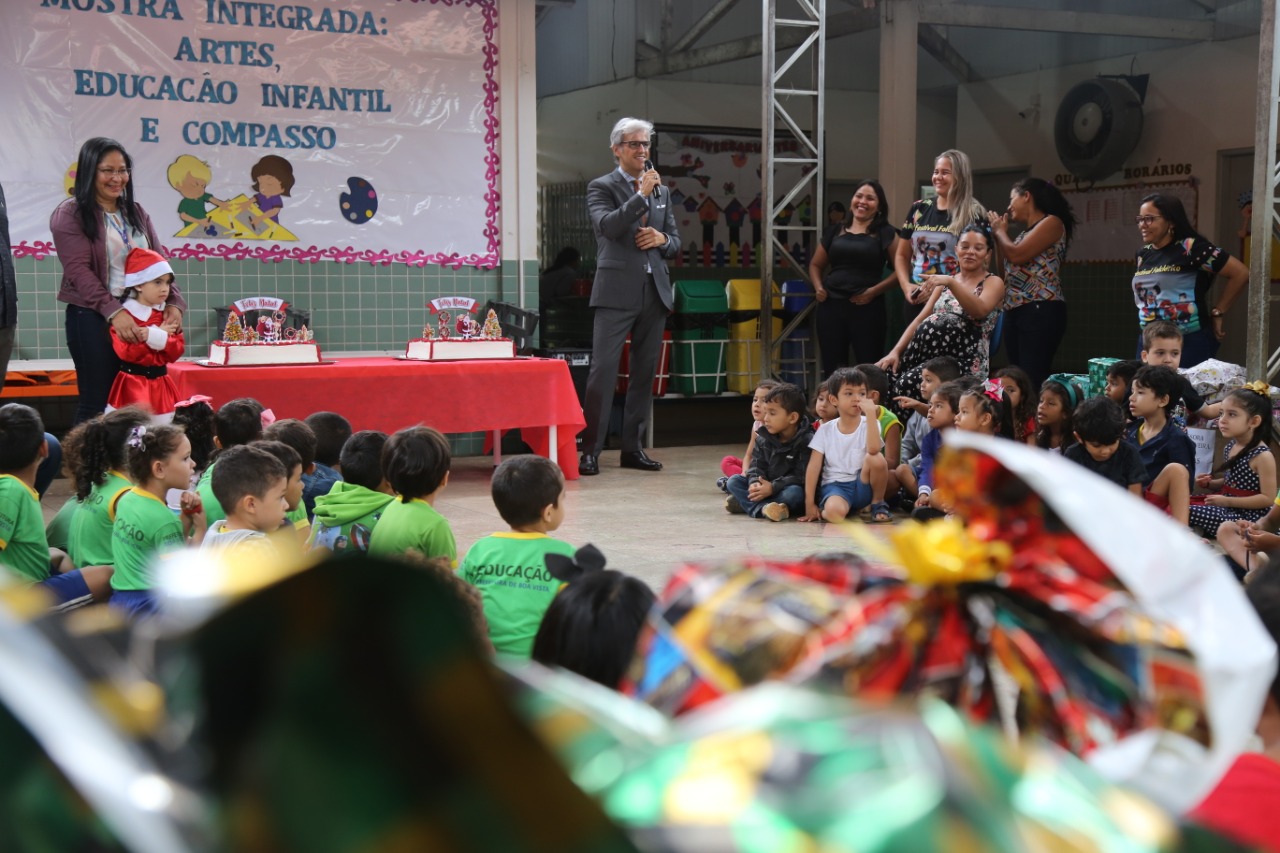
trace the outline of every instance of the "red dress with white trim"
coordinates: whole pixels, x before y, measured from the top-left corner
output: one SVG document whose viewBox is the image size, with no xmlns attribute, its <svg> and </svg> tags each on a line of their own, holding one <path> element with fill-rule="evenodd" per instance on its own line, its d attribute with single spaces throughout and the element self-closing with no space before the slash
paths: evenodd
<svg viewBox="0 0 1280 853">
<path fill-rule="evenodd" d="M 178 360 L 186 350 L 182 332 L 169 333 L 160 328 L 163 318 L 163 308 L 153 308 L 133 299 L 128 299 L 122 305 L 149 334 L 144 343 L 122 341 L 112 326 L 111 335 L 113 348 L 122 361 L 121 370 L 116 376 L 108 398 L 108 410 L 140 404 L 166 423 L 172 417 L 177 398 L 176 387 L 167 373 L 167 365 Z"/>
</svg>

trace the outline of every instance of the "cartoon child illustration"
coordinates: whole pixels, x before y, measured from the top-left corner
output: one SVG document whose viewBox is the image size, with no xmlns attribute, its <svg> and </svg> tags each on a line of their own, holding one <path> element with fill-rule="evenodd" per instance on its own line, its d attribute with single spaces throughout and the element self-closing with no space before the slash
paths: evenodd
<svg viewBox="0 0 1280 853">
<path fill-rule="evenodd" d="M 227 201 L 212 196 L 206 189 L 213 175 L 207 163 L 189 154 L 179 156 L 168 168 L 167 173 L 168 182 L 184 199 L 178 204 L 177 213 L 184 224 L 210 224 L 206 203 L 213 203 L 216 208 L 226 210 L 229 206 Z"/>
<path fill-rule="evenodd" d="M 284 206 L 281 198 L 289 196 L 295 182 L 292 166 L 288 160 L 277 155 L 265 155 L 251 169 L 252 187 L 255 192 L 254 201 L 262 214 L 249 217 L 254 228 L 260 229 L 270 223 L 279 223 L 279 215 Z"/>
</svg>

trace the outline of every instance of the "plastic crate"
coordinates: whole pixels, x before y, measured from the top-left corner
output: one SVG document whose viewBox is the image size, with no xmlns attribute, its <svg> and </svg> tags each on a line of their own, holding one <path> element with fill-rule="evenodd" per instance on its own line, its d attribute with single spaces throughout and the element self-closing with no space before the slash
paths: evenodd
<svg viewBox="0 0 1280 853">
<path fill-rule="evenodd" d="M 670 330 L 664 330 L 662 344 L 654 378 L 652 392 L 655 397 L 663 397 L 667 393 L 670 379 L 672 358 L 672 334 Z M 615 394 L 625 394 L 628 389 L 630 379 L 629 366 L 629 357 L 631 345 L 631 339 L 629 335 L 624 343 L 619 363 L 619 371 L 615 386 Z"/>
<path fill-rule="evenodd" d="M 719 394 L 725 390 L 727 374 L 725 370 L 727 339 L 676 340 L 673 344 L 672 390 L 676 393 L 685 395 L 708 394 Z"/>
<path fill-rule="evenodd" d="M 529 311 L 511 303 L 491 301 L 486 304 L 477 317 L 477 321 L 482 324 L 491 309 L 495 312 L 504 335 L 512 339 L 517 350 L 525 354 L 531 351 L 533 336 L 538 326 L 539 316 L 536 311 Z"/>
</svg>

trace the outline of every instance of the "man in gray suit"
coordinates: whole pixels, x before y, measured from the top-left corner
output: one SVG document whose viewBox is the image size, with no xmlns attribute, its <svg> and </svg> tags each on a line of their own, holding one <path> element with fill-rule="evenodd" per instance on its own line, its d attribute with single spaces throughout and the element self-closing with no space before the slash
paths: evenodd
<svg viewBox="0 0 1280 853">
<path fill-rule="evenodd" d="M 630 376 L 623 414 L 621 467 L 657 472 L 663 465 L 645 454 L 642 437 L 652 402 L 652 386 L 661 349 L 665 320 L 673 307 L 673 291 L 665 259 L 677 256 L 681 242 L 670 197 L 648 160 L 652 123 L 641 119 L 623 118 L 614 126 L 609 140 L 618 169 L 591 182 L 587 191 L 588 210 L 597 239 L 597 268 L 590 303 L 595 310 L 592 364 L 587 382 L 584 411 L 586 421 L 579 470 L 582 475 L 599 474 L 599 457 L 606 436 L 621 352 L 626 335 L 631 335 Z"/>
</svg>

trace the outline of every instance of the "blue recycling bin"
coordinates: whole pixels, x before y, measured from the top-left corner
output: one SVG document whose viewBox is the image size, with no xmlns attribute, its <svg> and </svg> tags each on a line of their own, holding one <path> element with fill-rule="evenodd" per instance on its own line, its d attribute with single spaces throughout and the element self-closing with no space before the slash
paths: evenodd
<svg viewBox="0 0 1280 853">
<path fill-rule="evenodd" d="M 808 323 L 803 323 L 790 333 L 782 343 L 779 352 L 778 376 L 784 381 L 807 389 L 811 378 L 811 366 L 816 360 L 816 349 Z M 812 286 L 806 280 L 789 280 L 782 283 L 782 321 L 789 324 L 792 319 L 815 300 Z"/>
</svg>

